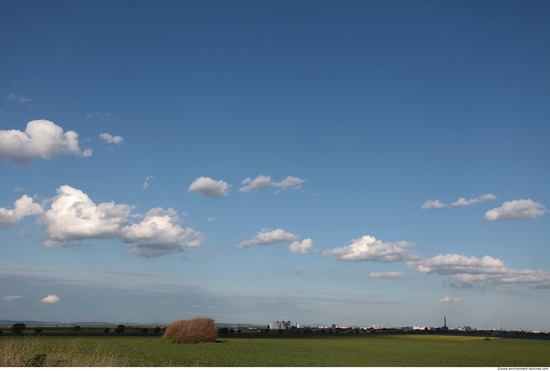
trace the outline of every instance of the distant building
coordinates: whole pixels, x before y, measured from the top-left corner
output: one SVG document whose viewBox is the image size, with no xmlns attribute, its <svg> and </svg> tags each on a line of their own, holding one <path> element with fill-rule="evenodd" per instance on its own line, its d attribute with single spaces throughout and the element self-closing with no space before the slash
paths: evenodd
<svg viewBox="0 0 550 371">
<path fill-rule="evenodd" d="M 276 322 L 270 322 L 269 325 L 269 329 L 272 330 L 289 330 L 293 327 L 292 326 L 290 321 L 278 321 Z"/>
</svg>

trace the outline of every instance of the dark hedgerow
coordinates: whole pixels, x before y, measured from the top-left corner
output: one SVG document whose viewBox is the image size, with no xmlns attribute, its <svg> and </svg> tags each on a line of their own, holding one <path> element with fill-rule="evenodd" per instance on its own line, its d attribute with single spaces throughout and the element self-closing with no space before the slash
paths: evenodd
<svg viewBox="0 0 550 371">
<path fill-rule="evenodd" d="M 218 333 L 214 320 L 210 318 L 197 317 L 192 319 L 175 321 L 168 326 L 164 332 L 163 339 L 174 339 L 179 342 L 194 344 L 202 342 L 212 342 L 217 339 Z"/>
</svg>

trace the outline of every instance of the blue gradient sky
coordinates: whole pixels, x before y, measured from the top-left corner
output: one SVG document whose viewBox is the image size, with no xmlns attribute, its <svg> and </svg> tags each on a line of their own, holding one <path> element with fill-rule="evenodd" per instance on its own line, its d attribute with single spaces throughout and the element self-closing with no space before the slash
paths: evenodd
<svg viewBox="0 0 550 371">
<path fill-rule="evenodd" d="M 29 1 L 3 1 L 0 16 L 0 244 L 0 312 L 5 319 L 62 321 L 163 322 L 200 315 L 214 317 L 218 322 L 265 323 L 278 320 L 344 325 L 439 326 L 446 315 L 450 326 L 497 327 L 549 330 L 550 280 L 549 175 L 550 151 L 550 3 L 543 1 Z"/>
</svg>

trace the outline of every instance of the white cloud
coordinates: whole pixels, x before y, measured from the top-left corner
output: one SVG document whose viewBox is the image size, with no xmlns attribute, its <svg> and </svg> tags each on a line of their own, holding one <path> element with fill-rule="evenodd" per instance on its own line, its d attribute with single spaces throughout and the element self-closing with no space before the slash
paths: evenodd
<svg viewBox="0 0 550 371">
<path fill-rule="evenodd" d="M 438 200 L 429 200 L 425 202 L 421 205 L 422 210 L 423 209 L 438 208 L 442 208 L 447 206 L 449 206 L 443 203 Z"/>
<path fill-rule="evenodd" d="M 137 255 L 146 256 L 159 256 L 188 250 L 192 248 L 200 246 L 204 240 L 204 236 L 200 233 L 190 228 L 184 228 L 178 224 L 179 220 L 177 212 L 173 209 L 165 210 L 161 208 L 155 208 L 147 212 L 144 219 L 139 223 L 126 226 L 121 230 L 121 239 L 127 243 L 129 252 Z"/>
<path fill-rule="evenodd" d="M 110 134 L 106 133 L 102 133 L 98 136 L 107 143 L 110 144 L 115 144 L 120 145 L 122 144 L 124 139 L 122 137 L 118 136 L 114 136 Z"/>
<path fill-rule="evenodd" d="M 279 182 L 274 182 L 272 185 L 277 188 L 285 189 L 291 187 L 295 187 L 295 189 L 301 188 L 301 184 L 305 182 L 305 181 L 299 178 L 290 176 L 288 176 Z"/>
<path fill-rule="evenodd" d="M 134 206 L 123 205 L 118 205 L 113 202 L 103 203 L 97 205 L 82 191 L 66 185 L 57 189 L 58 194 L 54 199 L 50 209 L 45 212 L 39 219 L 44 226 L 49 239 L 55 242 L 72 241 L 76 240 L 110 238 L 114 238 L 118 237 L 123 226 L 129 223 L 130 212 Z"/>
<path fill-rule="evenodd" d="M 21 299 L 24 297 L 22 296 L 17 295 L 14 295 L 10 296 L 6 296 L 3 298 L 1 299 L 4 301 L 11 301 Z"/>
<path fill-rule="evenodd" d="M 496 199 L 497 197 L 491 194 L 486 194 L 477 198 L 471 199 L 460 198 L 456 201 L 451 204 L 453 206 L 457 206 L 462 207 L 477 203 Z"/>
<path fill-rule="evenodd" d="M 11 101 L 15 101 L 21 103 L 27 103 L 32 101 L 32 99 L 27 97 L 20 93 L 12 93 L 10 92 L 7 99 Z"/>
<path fill-rule="evenodd" d="M 213 217 L 209 217 L 206 219 L 208 222 L 212 222 L 217 220 L 217 218 Z"/>
<path fill-rule="evenodd" d="M 44 212 L 41 206 L 32 200 L 34 199 L 24 194 L 22 197 L 15 201 L 13 209 L 0 208 L 0 228 L 5 228 L 16 224 L 26 216 L 34 215 L 38 215 Z"/>
<path fill-rule="evenodd" d="M 369 235 L 365 235 L 358 239 L 352 240 L 351 244 L 347 246 L 337 248 L 323 252 L 324 256 L 332 256 L 335 260 L 346 261 L 368 261 L 391 262 L 419 260 L 421 257 L 404 248 L 415 244 L 404 241 L 390 242 L 383 242 Z"/>
<path fill-rule="evenodd" d="M 204 197 L 217 198 L 224 196 L 226 196 L 230 186 L 222 180 L 217 181 L 212 179 L 208 177 L 198 177 L 189 187 L 187 192 L 195 191 Z"/>
<path fill-rule="evenodd" d="M 149 187 L 150 183 L 148 183 L 156 177 L 152 176 L 149 176 L 147 177 L 146 177 L 144 182 L 143 185 L 143 190 L 145 190 Z"/>
<path fill-rule="evenodd" d="M 429 259 L 413 263 L 420 272 L 429 273 L 436 273 L 444 275 L 452 275 L 465 273 L 472 274 L 495 273 L 505 273 L 507 269 L 502 260 L 488 256 L 482 257 L 484 258 L 471 257 L 455 254 L 448 254 L 444 255 L 439 255 Z"/>
<path fill-rule="evenodd" d="M 495 208 L 486 212 L 484 219 L 486 221 L 492 221 L 516 219 L 522 219 L 540 217 L 548 211 L 544 209 L 544 205 L 535 202 L 529 199 L 521 199 L 502 203 L 500 207 Z"/>
<path fill-rule="evenodd" d="M 312 248 L 314 244 L 312 240 L 313 239 L 307 238 L 300 242 L 296 241 L 291 244 L 288 248 L 291 252 L 296 253 L 300 253 L 304 254 L 308 253 L 311 248 Z"/>
<path fill-rule="evenodd" d="M 446 277 L 454 281 L 453 286 L 458 287 L 476 287 L 480 288 L 502 284 L 524 284 L 530 287 L 537 288 L 550 288 L 550 273 L 538 270 L 516 270 L 506 267 L 502 260 L 488 256 L 482 258 L 472 257 L 455 254 L 446 254 L 415 262 L 408 262 L 409 267 L 418 269 L 421 272 L 430 274 L 435 273 Z"/>
<path fill-rule="evenodd" d="M 61 154 L 70 154 L 82 157 L 89 157 L 92 153 L 91 149 L 80 150 L 77 133 L 73 131 L 63 132 L 63 129 L 51 121 L 43 120 L 35 120 L 28 122 L 25 132 L 17 130 L 0 130 L 0 156 L 15 164 L 24 164 L 29 163 L 32 157 L 40 157 L 44 159 L 52 159 Z"/>
<path fill-rule="evenodd" d="M 304 267 L 301 267 L 293 269 L 293 272 L 296 274 L 300 274 L 309 269 L 306 268 Z"/>
<path fill-rule="evenodd" d="M 462 302 L 462 299 L 458 298 L 452 298 L 448 296 L 446 297 L 444 297 L 439 300 L 442 303 L 457 303 Z"/>
<path fill-rule="evenodd" d="M 97 205 L 82 191 L 66 185 L 57 190 L 58 194 L 53 201 L 50 208 L 40 217 L 40 221 L 44 226 L 48 239 L 45 243 L 49 246 L 57 245 L 64 246 L 69 245 L 73 242 L 89 239 L 118 239 L 126 243 L 127 250 L 131 253 L 143 256 L 158 256 L 187 250 L 201 245 L 204 239 L 202 234 L 190 228 L 183 228 L 179 223 L 179 218 L 176 211 L 171 209 L 154 208 L 148 211 L 139 223 L 133 222 L 129 219 L 137 216 L 129 214 L 134 207 L 113 202 L 103 203 Z"/>
<path fill-rule="evenodd" d="M 285 241 L 293 241 L 298 239 L 299 237 L 292 234 L 281 229 L 278 229 L 271 231 L 264 229 L 262 229 L 253 239 L 247 240 L 240 243 L 237 247 L 239 248 L 243 248 L 258 245 L 267 245 Z"/>
<path fill-rule="evenodd" d="M 401 278 L 403 275 L 403 273 L 401 272 L 371 272 L 369 275 L 370 278 Z"/>
<path fill-rule="evenodd" d="M 258 191 L 263 189 L 270 188 L 277 192 L 290 187 L 294 187 L 293 190 L 298 190 L 305 181 L 301 179 L 296 177 L 288 176 L 279 182 L 274 182 L 270 176 L 260 175 L 255 178 L 256 179 L 247 178 L 241 182 L 246 185 L 238 190 L 241 192 L 250 192 L 254 190 Z"/>
<path fill-rule="evenodd" d="M 59 302 L 60 298 L 56 295 L 48 295 L 48 296 L 40 300 L 40 302 L 45 303 L 55 303 Z"/>
<path fill-rule="evenodd" d="M 93 113 L 90 113 L 86 114 L 86 118 L 89 119 L 93 118 L 95 116 L 99 121 L 103 122 L 111 116 L 111 114 L 107 112 L 97 112 Z"/>
</svg>

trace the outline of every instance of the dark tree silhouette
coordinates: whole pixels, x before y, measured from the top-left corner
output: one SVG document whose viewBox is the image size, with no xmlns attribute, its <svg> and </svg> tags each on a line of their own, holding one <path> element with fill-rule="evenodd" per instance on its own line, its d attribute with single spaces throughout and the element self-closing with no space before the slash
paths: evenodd
<svg viewBox="0 0 550 371">
<path fill-rule="evenodd" d="M 16 323 L 11 326 L 11 331 L 15 334 L 19 334 L 24 330 L 26 329 L 26 325 L 23 323 Z"/>
</svg>

